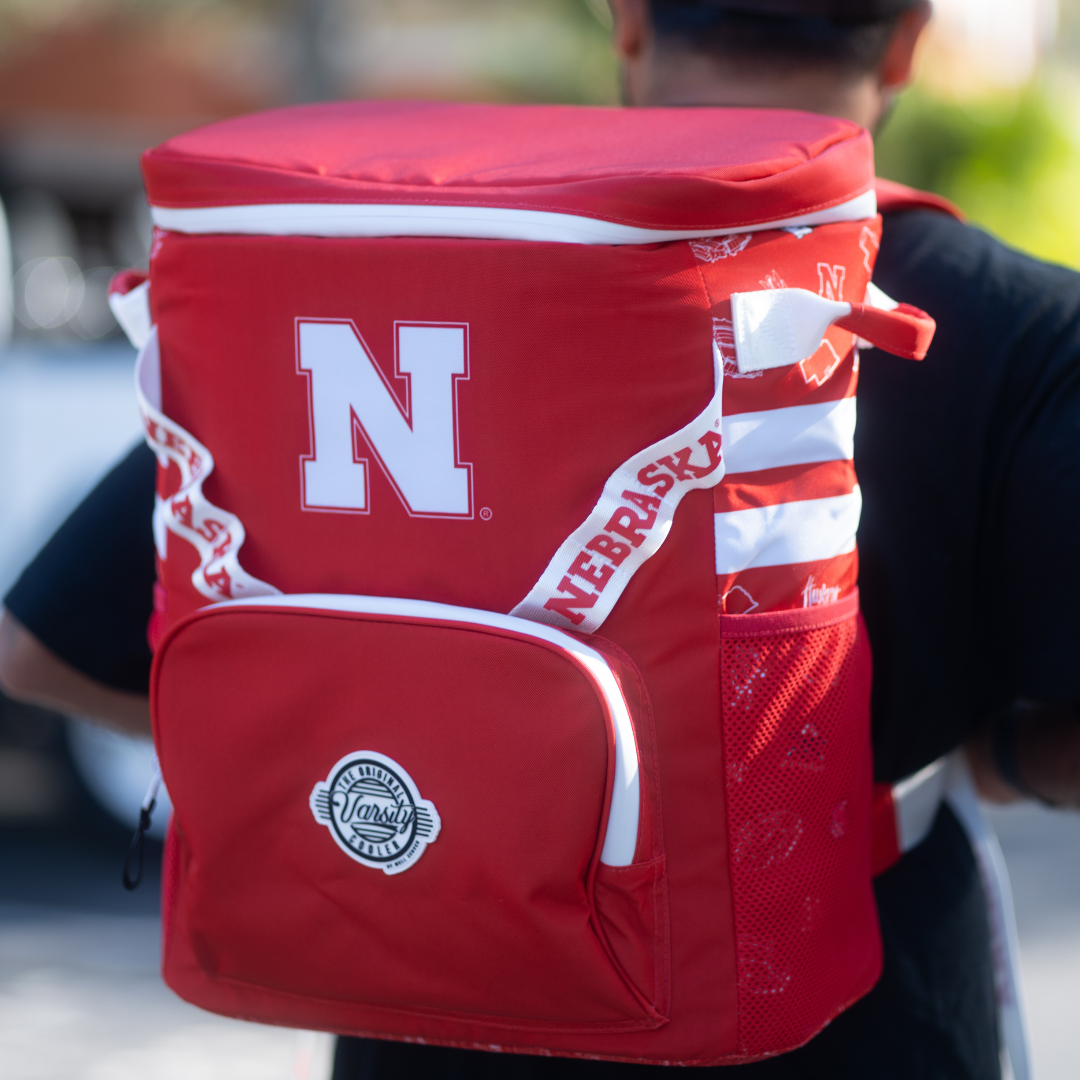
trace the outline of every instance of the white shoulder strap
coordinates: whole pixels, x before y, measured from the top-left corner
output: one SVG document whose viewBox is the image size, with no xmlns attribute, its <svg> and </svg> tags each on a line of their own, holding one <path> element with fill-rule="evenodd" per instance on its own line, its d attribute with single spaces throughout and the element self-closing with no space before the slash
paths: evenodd
<svg viewBox="0 0 1080 1080">
<path fill-rule="evenodd" d="M 180 488 L 168 500 L 155 496 L 154 530 L 160 556 L 166 530 L 191 543 L 199 554 L 200 562 L 192 577 L 192 583 L 201 595 L 213 601 L 279 594 L 279 590 L 247 573 L 240 565 L 238 555 L 246 535 L 243 524 L 237 516 L 210 503 L 203 494 L 203 484 L 214 468 L 214 459 L 209 450 L 161 411 L 160 357 L 156 327 L 151 327 L 137 358 L 135 374 L 136 393 L 147 442 L 161 465 L 175 464 L 180 474 Z"/>
</svg>

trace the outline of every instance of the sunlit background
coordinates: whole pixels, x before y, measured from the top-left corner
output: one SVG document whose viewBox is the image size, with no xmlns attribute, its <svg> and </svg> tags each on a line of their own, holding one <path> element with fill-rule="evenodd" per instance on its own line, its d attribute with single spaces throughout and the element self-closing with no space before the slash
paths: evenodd
<svg viewBox="0 0 1080 1080">
<path fill-rule="evenodd" d="M 364 96 L 615 103 L 617 76 L 607 44 L 606 0 L 152 0 L 0 0 L 0 184 L 12 240 L 12 302 L 0 315 L 17 337 L 99 339 L 117 333 L 104 299 L 110 268 L 138 263 L 145 250 L 149 228 L 137 171 L 137 151 L 173 133 L 211 119 L 292 101 Z M 972 218 L 1023 250 L 1070 265 L 1080 265 L 1080 202 L 1074 196 L 1080 169 L 1080 0 L 939 0 L 916 87 L 907 94 L 880 135 L 880 173 L 948 195 Z"/>
<path fill-rule="evenodd" d="M 214 119 L 286 103 L 342 97 L 399 97 L 616 104 L 618 95 L 606 0 L 0 0 L 0 571 L 0 594 L 102 472 L 139 437 L 131 386 L 133 354 L 109 313 L 105 289 L 115 269 L 145 263 L 151 227 L 138 173 L 139 152 L 171 135 Z M 164 989 L 157 974 L 157 882 L 131 897 L 119 890 L 119 869 L 150 766 L 150 747 L 0 698 L 0 1075 L 11 1080 L 277 1080 L 325 1077 L 327 1044 L 304 1036 L 221 1020 L 182 1005 Z M 938 0 L 915 87 L 904 96 L 877 140 L 880 174 L 948 196 L 975 222 L 1034 255 L 1080 269 L 1080 0 Z M 1038 1080 L 1066 1080 L 1080 1073 L 1080 818 L 1029 807 L 993 815 L 1014 874 Z"/>
</svg>

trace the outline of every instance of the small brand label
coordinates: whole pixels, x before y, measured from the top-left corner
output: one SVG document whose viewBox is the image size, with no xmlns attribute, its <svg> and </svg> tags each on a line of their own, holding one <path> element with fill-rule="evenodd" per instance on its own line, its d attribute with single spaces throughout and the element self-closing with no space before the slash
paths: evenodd
<svg viewBox="0 0 1080 1080">
<path fill-rule="evenodd" d="M 409 774 L 395 760 L 373 751 L 358 751 L 344 757 L 335 764 L 326 780 L 315 785 L 309 800 L 309 806 L 317 822 L 327 826 L 335 842 L 345 853 L 358 862 L 391 875 L 407 871 L 423 854 L 427 845 L 438 837 L 442 822 L 433 803 L 423 799 Z"/>
<path fill-rule="evenodd" d="M 817 583 L 811 574 L 807 579 L 802 593 L 803 607 L 806 608 L 838 602 L 840 591 L 840 586 L 831 586 Z"/>
</svg>

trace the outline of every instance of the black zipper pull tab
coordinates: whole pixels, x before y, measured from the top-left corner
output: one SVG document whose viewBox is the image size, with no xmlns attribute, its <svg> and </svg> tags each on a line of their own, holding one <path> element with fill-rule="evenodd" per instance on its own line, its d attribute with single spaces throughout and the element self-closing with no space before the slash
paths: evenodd
<svg viewBox="0 0 1080 1080">
<path fill-rule="evenodd" d="M 140 809 L 138 825 L 131 842 L 123 870 L 122 881 L 124 888 L 128 891 L 134 891 L 142 881 L 144 861 L 145 834 L 151 825 L 151 816 L 156 805 L 157 794 L 162 780 L 160 768 L 155 756 L 153 765 L 154 773 Z"/>
</svg>

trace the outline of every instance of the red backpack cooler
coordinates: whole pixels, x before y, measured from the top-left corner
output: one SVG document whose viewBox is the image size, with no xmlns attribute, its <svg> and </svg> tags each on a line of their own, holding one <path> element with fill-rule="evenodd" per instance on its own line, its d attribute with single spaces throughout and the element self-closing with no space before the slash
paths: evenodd
<svg viewBox="0 0 1080 1080">
<path fill-rule="evenodd" d="M 138 382 L 148 437 L 160 460 L 156 532 L 160 563 L 151 708 L 161 765 L 174 804 L 165 875 L 164 978 L 186 1000 L 219 1013 L 274 1024 L 487 1049 L 662 1063 L 739 1063 L 798 1047 L 873 986 L 882 963 L 871 881 L 870 655 L 856 594 L 859 491 L 851 462 L 860 339 L 914 358 L 925 352 L 933 322 L 868 286 L 879 239 L 869 135 L 845 120 L 768 110 L 636 110 L 353 103 L 288 109 L 211 125 L 148 152 L 143 165 L 156 226 Z M 148 289 L 129 276 L 117 304 L 134 324 Z"/>
</svg>

